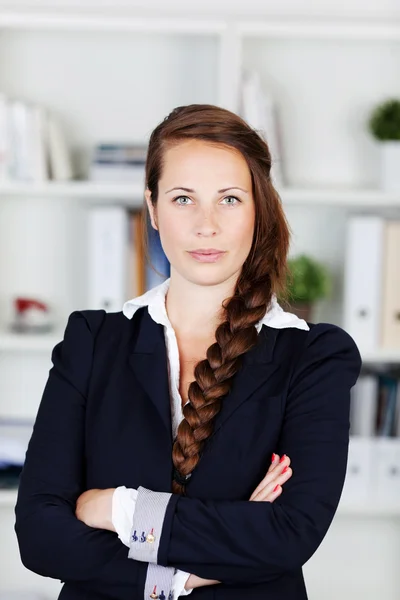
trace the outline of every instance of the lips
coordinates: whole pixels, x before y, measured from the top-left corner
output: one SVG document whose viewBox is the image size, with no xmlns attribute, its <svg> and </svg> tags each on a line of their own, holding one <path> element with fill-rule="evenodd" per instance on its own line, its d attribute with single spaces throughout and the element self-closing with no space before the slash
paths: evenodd
<svg viewBox="0 0 400 600">
<path fill-rule="evenodd" d="M 204 262 L 210 263 L 218 261 L 225 253 L 225 251 L 221 251 L 216 249 L 201 249 L 197 250 L 191 251 L 189 253 L 196 261 L 206 263 Z"/>
<path fill-rule="evenodd" d="M 219 254 L 225 252 L 217 249 L 209 248 L 211 249 L 198 249 L 191 251 L 190 252 L 190 253 L 199 254 Z"/>
</svg>

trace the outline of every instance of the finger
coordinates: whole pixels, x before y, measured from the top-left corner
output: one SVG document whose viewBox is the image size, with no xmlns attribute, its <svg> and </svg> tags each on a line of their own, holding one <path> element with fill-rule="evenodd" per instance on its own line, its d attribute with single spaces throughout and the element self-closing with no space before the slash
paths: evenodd
<svg viewBox="0 0 400 600">
<path fill-rule="evenodd" d="M 257 494 L 279 475 L 280 475 L 285 467 L 289 467 L 291 460 L 287 455 L 283 455 L 278 461 L 279 456 L 280 455 L 275 455 L 277 458 L 270 467 L 265 476 L 261 481 L 257 487 L 253 492 L 250 500 L 254 499 L 254 496 Z"/>
<path fill-rule="evenodd" d="M 271 463 L 269 468 L 267 472 L 267 476 L 277 465 L 279 465 L 280 456 L 277 454 L 273 453 L 271 459 Z M 259 492 L 265 483 L 265 476 L 264 478 L 253 492 L 250 498 L 250 500 L 252 500 L 254 495 Z"/>
<path fill-rule="evenodd" d="M 253 500 L 258 501 L 264 501 L 269 499 L 271 492 L 272 494 L 277 485 L 281 488 L 287 480 L 291 477 L 293 473 L 292 469 L 289 466 L 286 471 L 282 473 L 277 477 L 265 486 L 255 496 L 254 494 Z"/>
<path fill-rule="evenodd" d="M 275 467 L 279 464 L 280 456 L 277 454 L 273 453 L 271 458 L 271 462 L 268 471 L 269 472 Z"/>
<path fill-rule="evenodd" d="M 283 489 L 281 485 L 277 484 L 276 484 L 274 488 L 268 494 L 264 495 L 263 493 L 259 494 L 257 498 L 254 499 L 254 501 L 259 502 L 271 502 L 271 503 L 278 498 L 281 494 Z"/>
</svg>

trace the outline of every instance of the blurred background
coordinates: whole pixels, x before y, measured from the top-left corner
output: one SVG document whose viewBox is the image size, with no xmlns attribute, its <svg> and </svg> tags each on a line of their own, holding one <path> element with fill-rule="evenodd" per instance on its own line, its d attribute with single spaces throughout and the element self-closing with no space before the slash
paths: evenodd
<svg viewBox="0 0 400 600">
<path fill-rule="evenodd" d="M 56 599 L 62 583 L 31 573 L 21 565 L 14 530 L 14 509 L 19 472 L 48 373 L 52 348 L 62 339 L 68 316 L 73 310 L 97 308 L 118 312 L 125 301 L 160 283 L 170 272 L 156 236 L 151 237 L 150 257 L 159 274 L 146 265 L 142 250 L 144 167 L 147 141 L 152 130 L 174 107 L 194 103 L 213 103 L 239 113 L 269 142 L 273 160 L 272 175 L 293 232 L 290 252 L 292 311 L 312 322 L 329 322 L 343 327 L 355 338 L 363 358 L 363 371 L 352 393 L 351 436 L 347 477 L 339 509 L 323 543 L 304 568 L 310 600 L 400 599 L 400 237 L 400 4 L 398 0 L 245 0 L 193 1 L 72 0 L 0 2 L 0 599 Z"/>
</svg>

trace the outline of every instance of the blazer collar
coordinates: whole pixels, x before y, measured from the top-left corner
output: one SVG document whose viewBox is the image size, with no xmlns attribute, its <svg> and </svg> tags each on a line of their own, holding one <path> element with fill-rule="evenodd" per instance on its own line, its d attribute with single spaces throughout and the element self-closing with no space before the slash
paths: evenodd
<svg viewBox="0 0 400 600">
<path fill-rule="evenodd" d="M 132 320 L 135 333 L 129 357 L 129 365 L 142 388 L 154 404 L 165 427 L 168 438 L 172 446 L 172 429 L 167 354 L 164 336 L 163 325 L 157 323 L 150 317 L 147 307 L 143 307 Z M 215 419 L 214 434 L 241 404 L 249 400 L 255 391 L 267 381 L 280 365 L 273 362 L 273 353 L 278 330 L 264 326 L 258 336 L 257 344 L 243 355 L 241 367 L 234 377 L 230 392 L 223 398 L 221 410 Z"/>
</svg>

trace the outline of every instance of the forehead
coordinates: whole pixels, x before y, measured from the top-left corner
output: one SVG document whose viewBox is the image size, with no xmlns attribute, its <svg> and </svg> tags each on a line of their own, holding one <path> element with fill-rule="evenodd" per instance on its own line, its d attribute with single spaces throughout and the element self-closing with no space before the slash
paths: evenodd
<svg viewBox="0 0 400 600">
<path fill-rule="evenodd" d="M 251 180 L 251 175 L 246 161 L 242 154 L 234 148 L 197 140 L 187 140 L 170 147 L 165 151 L 163 159 L 163 168 L 160 183 L 167 185 L 170 183 L 182 185 L 196 182 L 203 183 L 207 181 L 217 181 L 220 188 L 222 184 L 233 185 L 248 185 Z M 175 179 L 179 178 L 178 183 Z"/>
</svg>

